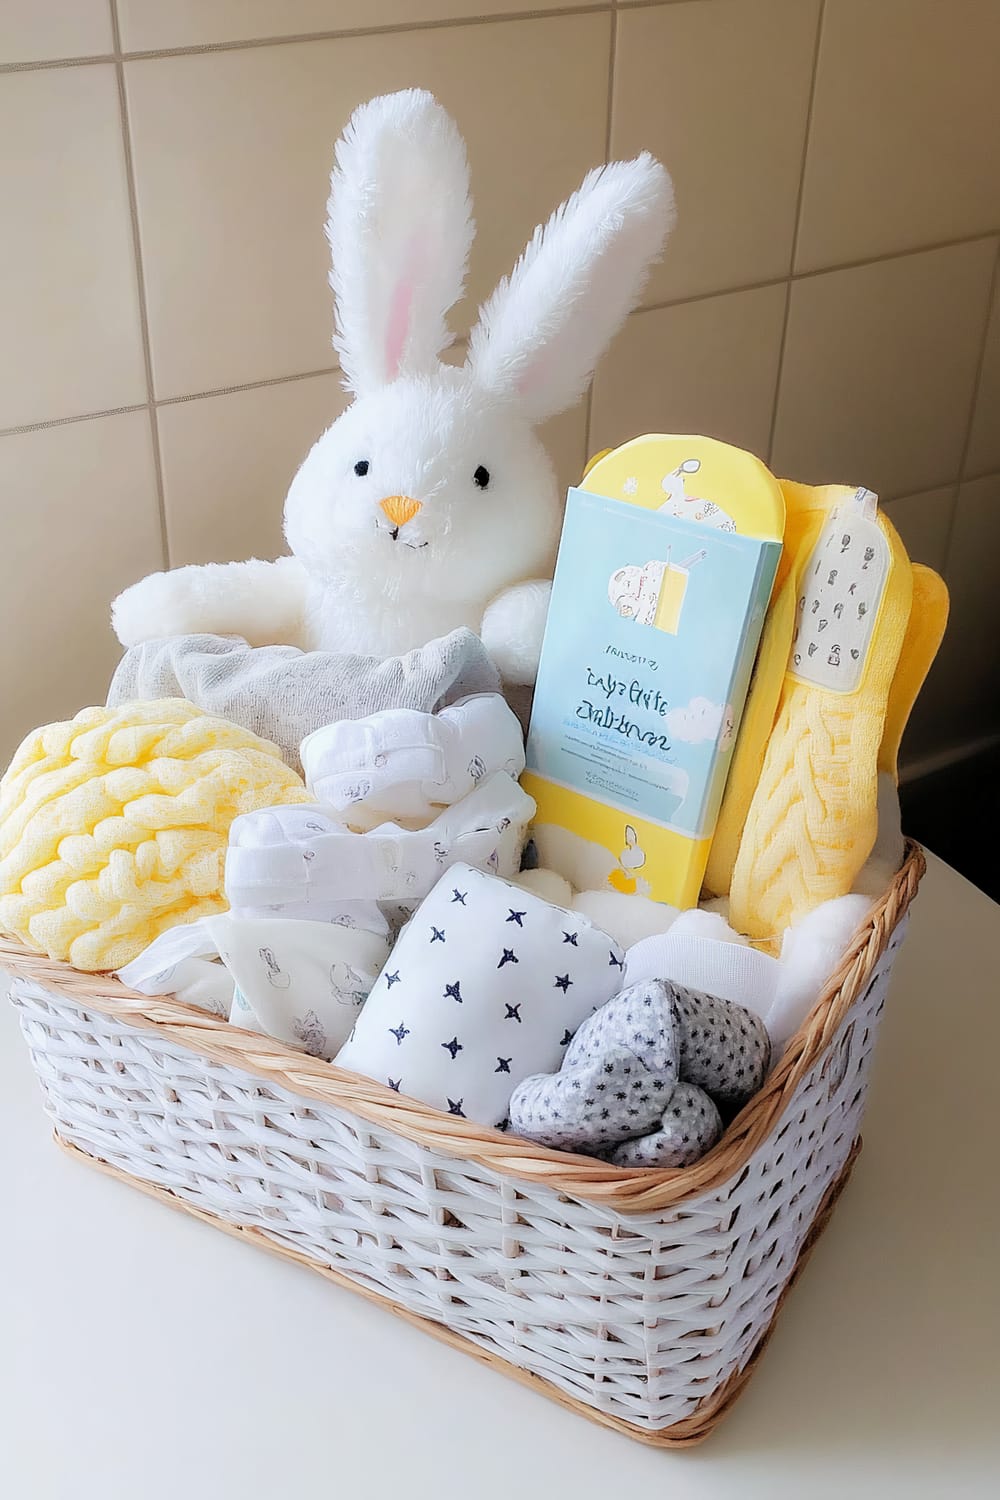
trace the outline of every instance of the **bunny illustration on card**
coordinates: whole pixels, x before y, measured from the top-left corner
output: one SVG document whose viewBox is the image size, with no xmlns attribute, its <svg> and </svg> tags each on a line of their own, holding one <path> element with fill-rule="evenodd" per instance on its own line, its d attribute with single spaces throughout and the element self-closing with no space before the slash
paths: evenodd
<svg viewBox="0 0 1000 1500">
<path fill-rule="evenodd" d="M 276 560 L 187 567 L 146 577 L 115 600 L 112 622 L 123 645 L 184 633 L 238 634 L 254 645 L 276 643 L 378 656 L 404 652 L 463 625 L 479 632 L 508 683 L 531 683 L 537 668 L 560 520 L 560 497 L 552 462 L 534 429 L 582 396 L 598 359 L 637 300 L 674 217 L 671 182 L 665 169 L 648 154 L 597 168 L 534 235 L 514 268 L 480 310 L 463 366 L 442 365 L 440 356 L 451 340 L 445 318 L 462 293 L 473 232 L 465 145 L 453 121 L 428 92 L 410 90 L 373 100 L 357 109 L 337 146 L 328 209 L 337 348 L 352 404 L 317 441 L 294 478 L 285 503 L 284 529 L 291 555 Z"/>
</svg>

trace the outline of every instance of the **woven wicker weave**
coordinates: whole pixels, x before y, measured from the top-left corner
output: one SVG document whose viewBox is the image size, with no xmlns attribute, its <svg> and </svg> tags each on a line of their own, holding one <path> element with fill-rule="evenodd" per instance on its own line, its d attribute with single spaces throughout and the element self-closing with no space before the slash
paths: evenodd
<svg viewBox="0 0 1000 1500">
<path fill-rule="evenodd" d="M 923 854 L 911 844 L 905 864 L 855 940 L 813 1012 L 762 1089 L 703 1160 L 684 1170 L 622 1170 L 588 1158 L 553 1152 L 427 1108 L 380 1086 L 170 1000 L 133 995 L 114 979 L 85 975 L 0 942 L 0 965 L 15 975 L 11 990 L 59 1141 L 96 1163 L 174 1204 L 319 1270 L 601 1422 L 662 1447 L 699 1442 L 742 1388 L 791 1281 L 823 1224 L 856 1153 L 872 1050 L 893 960 L 923 868 Z"/>
</svg>

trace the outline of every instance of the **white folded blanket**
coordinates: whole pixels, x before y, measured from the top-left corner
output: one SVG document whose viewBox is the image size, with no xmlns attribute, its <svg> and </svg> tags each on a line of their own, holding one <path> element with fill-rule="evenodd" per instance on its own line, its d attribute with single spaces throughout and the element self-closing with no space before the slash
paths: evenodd
<svg viewBox="0 0 1000 1500">
<path fill-rule="evenodd" d="M 805 1021 L 838 964 L 851 937 L 871 911 L 871 899 L 859 894 L 849 894 L 821 904 L 784 933 L 779 959 L 757 951 L 718 914 L 694 910 L 682 913 L 665 934 L 648 937 L 628 948 L 626 963 L 627 983 L 666 979 L 746 1008 L 765 1023 L 772 1042 L 772 1062 L 776 1062 L 790 1039 Z"/>
</svg>

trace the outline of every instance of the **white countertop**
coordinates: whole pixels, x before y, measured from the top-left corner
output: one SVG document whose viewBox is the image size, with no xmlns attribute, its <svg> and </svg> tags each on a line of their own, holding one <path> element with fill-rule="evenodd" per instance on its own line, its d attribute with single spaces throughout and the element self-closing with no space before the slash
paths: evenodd
<svg viewBox="0 0 1000 1500">
<path fill-rule="evenodd" d="M 6 1212 L 0 1243 L 0 1471 L 10 1500 L 293 1500 L 302 1497 L 560 1500 L 637 1495 L 782 1500 L 993 1495 L 1000 1464 L 997 1377 L 1000 1366 L 1000 1234 L 997 1112 L 1000 1107 L 1000 908 L 932 856 L 887 1006 L 860 1162 L 744 1396 L 704 1446 L 678 1453 L 658 1453 L 579 1418 L 307 1271 L 242 1244 L 68 1159 L 52 1142 L 13 1011 L 0 1005 L 0 1143 Z"/>
</svg>

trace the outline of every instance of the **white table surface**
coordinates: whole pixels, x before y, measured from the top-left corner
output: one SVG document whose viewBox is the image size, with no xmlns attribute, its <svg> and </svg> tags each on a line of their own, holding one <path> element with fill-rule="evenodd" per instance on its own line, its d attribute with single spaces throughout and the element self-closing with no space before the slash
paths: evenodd
<svg viewBox="0 0 1000 1500">
<path fill-rule="evenodd" d="M 12 1500 L 224 1500 L 423 1497 L 468 1500 L 646 1496 L 793 1499 L 993 1496 L 1000 1468 L 997 1113 L 1000 1108 L 1000 908 L 933 856 L 887 1005 L 861 1157 L 854 1176 L 743 1398 L 704 1446 L 677 1453 L 659 1453 L 584 1421 L 307 1271 L 245 1245 L 68 1159 L 52 1142 L 13 1011 L 0 1005 L 0 1140 L 6 1221 L 0 1239 L 0 1486 Z"/>
</svg>

